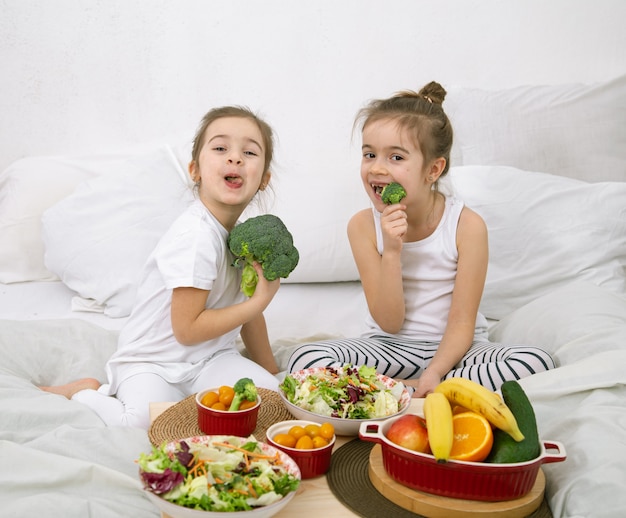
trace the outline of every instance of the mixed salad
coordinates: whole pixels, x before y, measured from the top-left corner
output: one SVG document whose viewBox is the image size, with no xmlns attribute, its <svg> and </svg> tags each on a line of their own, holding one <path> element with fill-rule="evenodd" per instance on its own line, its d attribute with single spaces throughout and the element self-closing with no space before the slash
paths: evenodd
<svg viewBox="0 0 626 518">
<path fill-rule="evenodd" d="M 301 408 L 324 416 L 349 419 L 368 419 L 386 417 L 397 413 L 400 409 L 400 401 L 405 388 L 403 384 L 377 374 L 375 367 L 361 366 L 357 367 L 347 363 L 342 367 L 330 367 L 307 369 L 286 376 L 280 387 L 288 401 Z"/>
<path fill-rule="evenodd" d="M 272 504 L 298 488 L 299 478 L 293 475 L 282 461 L 287 457 L 269 446 L 258 442 L 253 437 L 247 438 L 228 436 L 204 436 L 153 447 L 151 454 L 142 453 L 138 460 L 141 479 L 146 489 L 175 504 L 194 509 L 209 511 L 244 511 Z"/>
</svg>

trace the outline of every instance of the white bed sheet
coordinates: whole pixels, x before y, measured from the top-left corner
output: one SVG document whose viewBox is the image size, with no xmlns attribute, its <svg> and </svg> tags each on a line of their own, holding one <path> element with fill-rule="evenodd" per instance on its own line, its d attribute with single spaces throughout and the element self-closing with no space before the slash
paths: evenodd
<svg viewBox="0 0 626 518">
<path fill-rule="evenodd" d="M 0 319 L 0 346 L 4 360 L 0 366 L 0 488 L 0 516 L 62 516 L 66 518 L 135 516 L 158 517 L 158 513 L 144 496 L 137 478 L 136 457 L 151 447 L 144 431 L 130 428 L 106 427 L 87 407 L 39 390 L 36 385 L 57 383 L 83 376 L 103 377 L 105 361 L 115 348 L 117 331 L 80 318 L 74 318 L 65 310 L 44 314 L 38 311 L 48 304 L 67 303 L 67 298 L 48 285 L 49 292 L 41 291 L 41 296 L 50 295 L 46 302 L 25 313 L 17 307 L 24 320 Z M 534 405 L 542 439 L 563 442 L 567 455 L 565 462 L 545 465 L 548 499 L 555 518 L 609 518 L 626 516 L 626 368 L 626 299 L 584 282 L 567 287 L 524 306 L 493 327 L 494 339 L 542 344 L 556 356 L 560 368 L 520 380 Z M 312 298 L 299 308 L 300 319 L 286 323 L 288 331 L 276 343 L 286 355 L 297 339 L 286 336 L 299 328 L 305 331 L 317 324 L 306 320 L 314 304 Z M 355 308 L 336 308 L 335 300 L 319 311 L 340 310 L 336 317 L 343 318 Z M 299 289 L 283 291 L 283 300 L 275 309 L 293 302 L 289 297 L 304 294 Z M 344 286 L 345 296 L 349 299 L 354 286 Z M 36 290 L 30 296 L 39 299 Z"/>
<path fill-rule="evenodd" d="M 366 309 L 366 303 L 360 284 L 356 282 L 337 283 L 308 283 L 282 284 L 277 294 L 265 313 L 269 337 L 281 371 L 286 368 L 288 358 L 294 346 L 299 343 L 341 336 L 357 336 L 361 333 Z M 83 309 L 91 306 L 60 281 L 43 281 L 8 284 L 0 284 L 0 319 L 22 321 L 59 321 L 76 320 L 117 332 L 123 327 L 128 317 L 112 318 L 105 315 L 96 304 L 91 311 Z M 245 355 L 242 343 L 238 342 L 238 346 Z"/>
<path fill-rule="evenodd" d="M 38 281 L 9 284 L 0 284 L 0 318 L 14 320 L 44 320 L 76 318 L 109 329 L 120 330 L 127 318 L 116 319 L 107 317 L 100 311 L 72 311 L 72 300 L 77 294 L 60 281 Z"/>
<path fill-rule="evenodd" d="M 139 483 L 135 461 L 141 451 L 149 452 L 151 446 L 144 430 L 132 428 L 108 427 L 87 407 L 38 389 L 36 385 L 58 383 L 78 377 L 89 376 L 102 377 L 104 363 L 115 347 L 117 333 L 78 319 L 20 321 L 0 320 L 0 342 L 3 360 L 0 370 L 0 413 L 2 421 L 0 432 L 0 515 L 8 517 L 40 516 L 66 518 L 92 516 L 107 518 L 129 516 L 157 518 L 160 514 L 144 496 Z"/>
<path fill-rule="evenodd" d="M 265 313 L 271 341 L 295 339 L 302 340 L 303 337 L 314 337 L 320 334 L 354 336 L 361 333 L 363 317 L 367 305 L 359 282 L 338 282 L 334 283 L 283 283 L 274 299 Z M 107 329 L 120 330 L 128 318 L 111 318 L 105 315 L 97 305 L 93 305 L 93 311 L 76 309 L 91 307 L 73 291 L 60 281 L 43 281 L 8 284 L 0 284 L 0 319 L 22 320 L 77 319 L 92 323 Z"/>
<path fill-rule="evenodd" d="M 157 509 L 144 497 L 137 475 L 136 459 L 141 452 L 151 449 L 145 430 L 107 426 L 87 407 L 40 390 L 37 386 L 58 384 L 82 377 L 104 378 L 104 365 L 116 347 L 118 333 L 126 319 L 112 319 L 99 312 L 72 311 L 73 292 L 59 281 L 0 285 L 0 378 L 0 516 L 22 517 L 39 516 L 71 518 L 133 516 L 138 518 L 159 516 Z M 336 283 L 327 285 L 297 284 L 283 285 L 266 313 L 269 330 L 280 365 L 285 365 L 291 349 L 298 341 L 358 333 L 365 305 L 359 283 Z M 321 321 L 325 334 L 319 333 Z"/>
</svg>

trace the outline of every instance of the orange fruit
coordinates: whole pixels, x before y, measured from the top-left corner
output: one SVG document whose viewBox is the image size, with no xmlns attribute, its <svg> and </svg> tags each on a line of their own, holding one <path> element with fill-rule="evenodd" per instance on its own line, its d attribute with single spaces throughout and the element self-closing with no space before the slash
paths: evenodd
<svg viewBox="0 0 626 518">
<path fill-rule="evenodd" d="M 454 436 L 450 459 L 480 462 L 486 458 L 490 452 L 493 444 L 493 433 L 492 428 L 488 420 L 481 415 L 474 412 L 466 412 L 453 415 L 453 432 Z"/>
<path fill-rule="evenodd" d="M 454 405 L 452 409 L 453 414 L 455 415 L 461 413 L 470 412 L 470 410 L 460 405 Z"/>
<path fill-rule="evenodd" d="M 295 437 L 297 441 L 298 439 L 307 434 L 306 433 L 305 428 L 299 425 L 294 425 L 289 429 L 288 433 L 294 437 Z"/>
<path fill-rule="evenodd" d="M 313 440 L 310 436 L 306 435 L 304 435 L 298 439 L 295 446 L 296 449 L 314 449 Z"/>
<path fill-rule="evenodd" d="M 330 423 L 323 423 L 320 427 L 319 435 L 328 441 L 332 440 L 335 434 L 334 426 Z"/>
<path fill-rule="evenodd" d="M 229 386 L 221 386 L 218 391 L 219 397 L 219 401 L 223 403 L 227 408 L 231 403 L 234 397 L 234 389 Z"/>
<path fill-rule="evenodd" d="M 304 427 L 306 433 L 309 437 L 314 438 L 318 436 L 320 432 L 320 426 L 315 424 L 309 424 Z"/>
<path fill-rule="evenodd" d="M 277 444 L 286 447 L 293 448 L 296 446 L 297 440 L 296 438 L 289 434 L 282 433 L 278 433 L 271 439 Z"/>
<path fill-rule="evenodd" d="M 201 403 L 206 407 L 210 407 L 219 400 L 219 396 L 216 392 L 210 391 L 203 395 L 201 399 Z"/>
</svg>

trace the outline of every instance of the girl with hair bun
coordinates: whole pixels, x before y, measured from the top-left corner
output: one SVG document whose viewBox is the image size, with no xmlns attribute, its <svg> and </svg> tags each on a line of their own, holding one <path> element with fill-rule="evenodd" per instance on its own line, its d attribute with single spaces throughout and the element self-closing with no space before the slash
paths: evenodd
<svg viewBox="0 0 626 518">
<path fill-rule="evenodd" d="M 358 114 L 355 125 L 360 124 L 362 136 L 361 180 L 373 206 L 357 212 L 348 223 L 348 236 L 367 302 L 366 331 L 360 338 L 332 340 L 302 345 L 290 356 L 288 367 L 289 372 L 316 366 L 367 365 L 414 388 L 414 397 L 424 397 L 447 377 L 466 377 L 496 391 L 505 380 L 521 378 L 556 367 L 549 353 L 535 347 L 496 344 L 489 342 L 486 319 L 478 311 L 486 277 L 488 261 L 488 235 L 484 220 L 460 200 L 440 191 L 438 181 L 448 173 L 454 131 L 442 106 L 447 92 L 438 82 L 430 82 L 418 92 L 402 91 L 389 98 L 371 101 Z M 397 203 L 387 205 L 381 198 L 383 188 L 393 182 L 401 184 L 407 195 Z"/>
</svg>

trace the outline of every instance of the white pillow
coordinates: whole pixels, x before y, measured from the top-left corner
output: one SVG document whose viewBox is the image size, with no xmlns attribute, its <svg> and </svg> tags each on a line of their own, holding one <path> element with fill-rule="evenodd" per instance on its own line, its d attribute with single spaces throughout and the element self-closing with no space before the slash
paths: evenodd
<svg viewBox="0 0 626 518">
<path fill-rule="evenodd" d="M 451 168 L 450 177 L 453 189 L 464 202 L 483 217 L 488 227 L 490 256 L 488 274 L 480 309 L 487 318 L 499 320 L 516 309 L 557 288 L 578 279 L 585 280 L 619 294 L 626 294 L 626 183 L 616 182 L 589 183 L 542 173 L 524 171 L 509 167 L 466 166 Z"/>
<path fill-rule="evenodd" d="M 560 365 L 570 364 L 580 360 L 587 359 L 590 355 L 612 350 L 626 350 L 626 298 L 613 293 L 586 281 L 575 281 L 552 291 L 509 314 L 490 329 L 490 338 L 497 342 L 512 344 L 528 344 L 540 347 L 552 354 Z"/>
<path fill-rule="evenodd" d="M 532 171 L 540 171 L 592 182 L 601 181 L 626 181 L 626 74 L 611 81 L 592 85 L 572 84 L 544 86 L 524 86 L 496 91 L 466 88 L 450 88 L 444 106 L 451 120 L 455 133 L 451 161 L 451 165 L 505 165 Z"/>
<path fill-rule="evenodd" d="M 116 171 L 84 182 L 78 186 L 75 192 L 46 211 L 43 217 L 43 238 L 45 246 L 45 265 L 69 287 L 85 298 L 92 299 L 105 306 L 105 314 L 112 317 L 122 317 L 130 313 L 141 270 L 146 259 L 162 235 L 193 198 L 190 178 L 172 149 L 166 145 L 156 151 L 132 157 L 122 163 Z"/>
<path fill-rule="evenodd" d="M 41 217 L 44 211 L 71 193 L 80 182 L 88 178 L 92 178 L 118 166 L 122 161 L 118 156 L 103 156 L 77 157 L 47 157 L 25 158 L 12 163 L 0 176 L 0 266 L 0 282 L 5 283 L 54 280 L 58 278 L 45 267 L 43 242 L 41 238 Z"/>
</svg>

